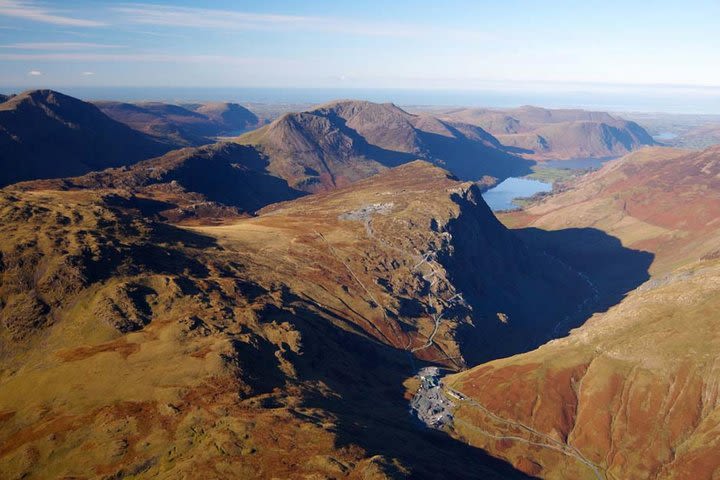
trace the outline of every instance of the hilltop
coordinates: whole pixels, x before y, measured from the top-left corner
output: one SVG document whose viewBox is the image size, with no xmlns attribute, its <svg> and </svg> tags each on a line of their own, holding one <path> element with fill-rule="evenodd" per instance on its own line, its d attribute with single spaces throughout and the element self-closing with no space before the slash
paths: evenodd
<svg viewBox="0 0 720 480">
<path fill-rule="evenodd" d="M 89 171 L 129 164 L 164 153 L 170 148 L 145 135 L 109 118 L 93 105 L 50 90 L 32 90 L 11 97 L 0 105 L 0 162 L 3 168 L 0 174 L 0 186 L 24 180 L 80 175 Z"/>
</svg>

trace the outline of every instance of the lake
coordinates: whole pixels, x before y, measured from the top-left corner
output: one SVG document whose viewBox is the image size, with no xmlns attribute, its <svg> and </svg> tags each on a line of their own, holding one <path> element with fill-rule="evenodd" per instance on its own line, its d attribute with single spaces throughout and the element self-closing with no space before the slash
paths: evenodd
<svg viewBox="0 0 720 480">
<path fill-rule="evenodd" d="M 664 141 L 668 141 L 676 139 L 679 135 L 675 133 L 671 132 L 662 132 L 657 135 L 653 136 L 653 139 L 660 142 Z"/>
<path fill-rule="evenodd" d="M 527 198 L 541 192 L 549 192 L 553 189 L 551 184 L 531 179 L 515 177 L 511 177 L 503 181 L 494 187 L 483 193 L 483 198 L 490 208 L 494 211 L 515 209 L 519 207 L 512 202 L 519 198 Z"/>
</svg>

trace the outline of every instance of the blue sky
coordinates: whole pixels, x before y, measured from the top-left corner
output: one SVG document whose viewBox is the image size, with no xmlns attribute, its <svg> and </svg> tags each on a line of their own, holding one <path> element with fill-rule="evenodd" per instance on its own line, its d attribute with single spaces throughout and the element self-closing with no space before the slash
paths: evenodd
<svg viewBox="0 0 720 480">
<path fill-rule="evenodd" d="M 410 88 L 526 88 L 553 89 L 569 84 L 598 85 L 605 89 L 624 88 L 628 85 L 681 85 L 693 88 L 720 86 L 720 34 L 716 26 L 720 15 L 720 1 L 525 0 L 363 1 L 231 1 L 197 2 L 178 0 L 149 2 L 0 0 L 0 86 L 219 86 Z"/>
</svg>

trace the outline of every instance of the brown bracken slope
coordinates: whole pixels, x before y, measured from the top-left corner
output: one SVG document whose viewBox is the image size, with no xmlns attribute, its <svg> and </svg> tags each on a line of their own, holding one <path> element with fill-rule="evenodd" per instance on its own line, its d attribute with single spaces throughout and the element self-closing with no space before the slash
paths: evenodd
<svg viewBox="0 0 720 480">
<path fill-rule="evenodd" d="M 698 153 L 654 148 L 634 153 L 581 179 L 564 192 L 504 219 L 517 227 L 528 224 L 538 228 L 517 230 L 529 243 L 542 245 L 577 266 L 594 255 L 603 263 L 610 262 L 601 244 L 554 245 L 551 229 L 594 226 L 620 238 L 625 245 L 654 252 L 653 277 L 605 313 L 596 315 L 565 339 L 555 340 L 532 352 L 485 364 L 446 379 L 449 387 L 467 397 L 458 401 L 454 436 L 508 460 L 527 473 L 547 478 L 668 479 L 716 478 L 720 470 L 720 395 L 720 366 L 717 361 L 720 350 L 720 241 L 720 149 L 712 148 Z M 614 279 L 612 269 L 596 267 L 596 272 Z"/>
<path fill-rule="evenodd" d="M 443 170 L 423 162 L 412 162 L 344 189 L 270 206 L 255 216 L 215 226 L 178 226 L 157 222 L 137 209 L 145 194 L 128 174 L 127 184 L 104 185 L 102 172 L 95 189 L 38 182 L 0 193 L 0 478 L 293 478 L 522 478 L 523 474 L 463 443 L 420 430 L 408 414 L 404 383 L 426 359 L 455 368 L 484 355 L 527 348 L 527 338 L 547 332 L 549 323 L 570 313 L 590 292 L 576 272 L 528 249 L 493 217 L 474 184 L 455 181 Z"/>
</svg>

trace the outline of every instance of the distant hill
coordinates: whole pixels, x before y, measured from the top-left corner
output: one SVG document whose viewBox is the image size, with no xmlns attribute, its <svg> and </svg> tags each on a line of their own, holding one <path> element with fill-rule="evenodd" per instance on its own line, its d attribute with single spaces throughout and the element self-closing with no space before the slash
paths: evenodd
<svg viewBox="0 0 720 480">
<path fill-rule="evenodd" d="M 657 144 L 650 135 L 637 123 L 621 119 L 604 112 L 596 112 L 573 109 L 554 110 L 528 106 L 504 110 L 486 109 L 461 109 L 446 111 L 442 117 L 476 125 L 495 135 L 504 145 L 514 148 L 517 152 L 534 159 L 561 159 L 600 158 L 621 156 L 643 146 Z"/>
<path fill-rule="evenodd" d="M 35 90 L 22 93 L 0 103 L 0 186 L 24 180 L 79 175 L 90 171 L 130 164 L 166 152 L 169 147 L 110 118 L 93 105 L 51 90 Z"/>
<path fill-rule="evenodd" d="M 254 145 L 270 159 L 269 171 L 286 180 L 293 187 L 308 191 L 320 191 L 340 187 L 392 167 L 417 159 L 424 159 L 449 170 L 461 179 L 478 180 L 486 176 L 501 178 L 529 173 L 531 162 L 508 153 L 493 136 L 479 127 L 459 122 L 443 120 L 427 115 L 413 115 L 392 104 L 379 104 L 362 101 L 337 101 L 303 112 L 287 114 L 268 125 L 239 137 L 238 142 Z"/>
<path fill-rule="evenodd" d="M 242 132 L 259 126 L 260 121 L 253 113 L 238 104 L 224 103 L 197 104 L 181 106 L 157 102 L 129 103 L 103 101 L 94 103 L 105 113 L 116 120 L 174 146 L 195 146 L 214 142 L 213 137 L 221 135 L 237 135 Z"/>
<path fill-rule="evenodd" d="M 214 122 L 217 126 L 220 134 L 225 134 L 229 135 L 238 133 L 245 130 L 258 127 L 260 123 L 259 118 L 252 112 L 246 108 L 236 103 L 215 102 L 203 104 L 193 109 L 198 113 L 202 114 Z"/>
</svg>

